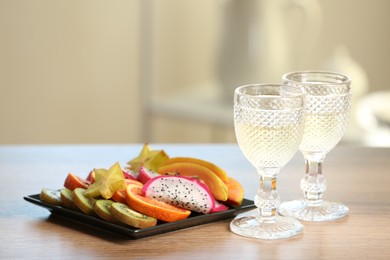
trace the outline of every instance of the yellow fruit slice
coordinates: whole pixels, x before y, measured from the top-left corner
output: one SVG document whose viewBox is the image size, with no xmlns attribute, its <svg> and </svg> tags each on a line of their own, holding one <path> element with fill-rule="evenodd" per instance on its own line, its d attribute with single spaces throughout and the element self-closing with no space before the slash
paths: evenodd
<svg viewBox="0 0 390 260">
<path fill-rule="evenodd" d="M 122 169 L 119 163 L 115 163 L 109 170 L 101 169 L 94 169 L 96 181 L 88 187 L 84 194 L 86 196 L 92 198 L 96 197 L 101 196 L 105 199 L 111 198 L 116 191 L 125 189 L 126 187 L 125 179 L 123 174 Z"/>
<path fill-rule="evenodd" d="M 193 163 L 185 163 L 182 162 L 178 163 L 174 163 L 162 166 L 158 169 L 158 173 L 163 174 L 177 174 L 183 176 L 196 177 L 203 181 L 209 187 L 210 191 L 216 200 L 225 201 L 228 199 L 228 189 L 226 184 L 213 172 L 209 169 L 201 165 Z"/>
<path fill-rule="evenodd" d="M 166 160 L 165 160 L 162 166 L 168 165 L 174 163 L 191 163 L 198 164 L 207 168 L 216 174 L 223 182 L 227 183 L 229 182 L 229 178 L 227 173 L 223 169 L 212 163 L 208 161 L 196 158 L 190 157 L 172 157 Z"/>
<path fill-rule="evenodd" d="M 150 170 L 157 171 L 157 170 L 164 161 L 170 157 L 164 152 L 166 151 L 162 150 L 152 150 L 149 144 L 145 143 L 139 155 L 128 162 L 129 168 L 130 169 L 137 172 L 141 166 L 143 166 Z"/>
</svg>

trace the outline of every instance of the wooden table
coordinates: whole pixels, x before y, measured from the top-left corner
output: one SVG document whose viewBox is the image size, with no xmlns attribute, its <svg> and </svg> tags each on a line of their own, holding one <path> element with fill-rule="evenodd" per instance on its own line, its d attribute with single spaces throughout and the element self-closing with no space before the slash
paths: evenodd
<svg viewBox="0 0 390 260">
<path fill-rule="evenodd" d="M 99 229 L 94 229 L 51 213 L 47 210 L 22 200 L 24 196 L 39 193 L 42 187 L 61 188 L 68 171 L 84 177 L 94 167 L 107 168 L 117 161 L 123 165 L 140 151 L 142 145 L 106 145 L 0 146 L 0 259 L 26 258 L 31 259 L 59 259 L 114 258 L 154 259 L 333 259 L 390 259 L 390 148 L 337 147 L 326 158 L 323 171 L 328 183 L 328 189 L 325 194 L 326 199 L 345 202 L 350 208 L 350 215 L 336 222 L 316 223 L 304 222 L 304 232 L 290 240 L 258 241 L 237 236 L 229 231 L 229 219 L 173 232 L 135 240 L 131 240 Z M 235 144 L 176 145 L 152 144 L 153 149 L 165 149 L 170 156 L 191 156 L 210 160 L 226 169 L 230 175 L 241 181 L 246 191 L 246 198 L 252 199 L 257 189 L 257 175 Z M 300 197 L 299 180 L 303 175 L 304 167 L 303 158 L 298 152 L 293 160 L 284 168 L 279 176 L 278 189 L 284 201 Z"/>
</svg>

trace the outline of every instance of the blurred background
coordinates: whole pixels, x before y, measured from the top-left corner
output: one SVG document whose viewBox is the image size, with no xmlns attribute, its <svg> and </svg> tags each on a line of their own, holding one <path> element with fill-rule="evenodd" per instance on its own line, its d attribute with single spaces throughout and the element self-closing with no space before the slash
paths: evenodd
<svg viewBox="0 0 390 260">
<path fill-rule="evenodd" d="M 233 89 L 239 85 L 257 82 L 279 82 L 282 74 L 291 70 L 324 69 L 342 72 L 352 76 L 353 106 L 350 124 L 343 143 L 377 146 L 390 146 L 390 88 L 387 78 L 390 65 L 390 0 L 164 0 L 102 1 L 0 0 L 0 144 L 109 143 L 162 142 L 235 142 L 233 127 L 232 102 Z"/>
</svg>

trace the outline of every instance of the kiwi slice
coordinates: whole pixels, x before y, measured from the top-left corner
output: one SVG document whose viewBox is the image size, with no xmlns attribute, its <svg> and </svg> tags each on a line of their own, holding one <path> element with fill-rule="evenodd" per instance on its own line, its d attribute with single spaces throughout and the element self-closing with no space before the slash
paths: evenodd
<svg viewBox="0 0 390 260">
<path fill-rule="evenodd" d="M 96 201 L 97 200 L 93 198 L 89 198 L 84 195 L 86 189 L 82 188 L 77 188 L 73 190 L 72 195 L 73 200 L 76 206 L 83 212 L 88 215 L 93 215 L 95 214 L 94 210 L 94 206 Z"/>
<path fill-rule="evenodd" d="M 138 228 L 144 228 L 154 226 L 157 224 L 157 219 L 148 216 L 140 213 L 131 209 L 125 204 L 118 202 L 114 202 L 111 206 L 110 210 L 114 217 L 120 221 L 130 226 Z"/>
<path fill-rule="evenodd" d="M 70 189 L 64 188 L 60 190 L 60 195 L 62 203 L 63 206 L 70 209 L 77 210 L 78 210 L 78 208 L 75 204 L 73 200 L 72 191 Z"/>
<path fill-rule="evenodd" d="M 94 210 L 97 215 L 103 219 L 110 222 L 114 222 L 117 220 L 111 212 L 110 209 L 113 202 L 112 200 L 102 199 L 98 199 L 100 200 L 96 200 L 96 202 L 94 206 Z"/>
<path fill-rule="evenodd" d="M 52 189 L 44 188 L 41 191 L 40 195 L 40 199 L 45 202 L 55 205 L 61 206 L 62 204 L 61 198 L 60 195 L 60 191 Z"/>
</svg>

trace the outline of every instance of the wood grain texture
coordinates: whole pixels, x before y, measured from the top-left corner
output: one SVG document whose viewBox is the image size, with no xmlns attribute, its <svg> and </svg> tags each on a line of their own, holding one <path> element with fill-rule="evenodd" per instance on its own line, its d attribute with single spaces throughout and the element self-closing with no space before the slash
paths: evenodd
<svg viewBox="0 0 390 260">
<path fill-rule="evenodd" d="M 365 259 L 390 259 L 390 148 L 337 147 L 328 155 L 325 161 L 323 171 L 328 183 L 328 189 L 325 194 L 325 199 L 341 201 L 350 207 L 350 214 L 345 218 L 334 222 L 318 223 L 303 222 L 304 230 L 302 234 L 291 239 L 272 241 L 257 241 L 237 236 L 229 231 L 229 220 L 222 221 L 137 240 L 132 240 L 51 214 L 46 210 L 24 201 L 23 196 L 39 193 L 42 187 L 60 188 L 68 171 L 85 177 L 92 167 L 108 167 L 118 161 L 123 165 L 140 151 L 142 145 L 19 146 L 0 146 L 0 259 L 26 258 L 33 259 L 94 259 L 98 258 L 137 259 Z M 151 144 L 154 149 L 164 148 L 170 156 L 192 156 L 209 160 L 221 166 L 242 183 L 246 191 L 245 198 L 252 199 L 257 189 L 256 181 L 258 177 L 253 168 L 245 159 L 236 145 L 222 145 L 216 144 L 192 145 Z M 303 157 L 298 153 L 282 171 L 278 178 L 278 189 L 284 201 L 300 197 L 299 181 L 303 174 L 304 168 Z"/>
</svg>

